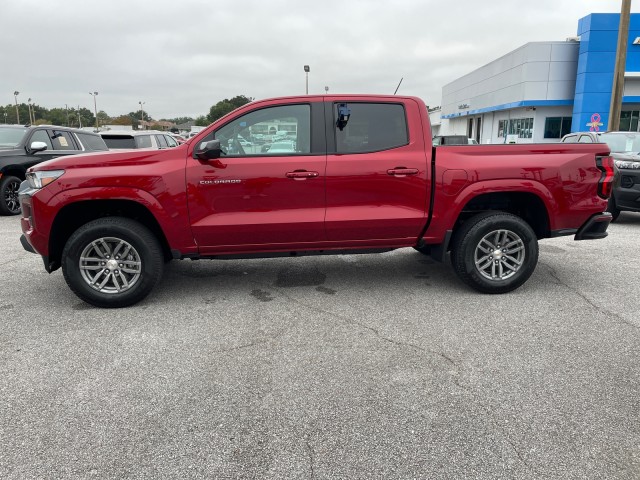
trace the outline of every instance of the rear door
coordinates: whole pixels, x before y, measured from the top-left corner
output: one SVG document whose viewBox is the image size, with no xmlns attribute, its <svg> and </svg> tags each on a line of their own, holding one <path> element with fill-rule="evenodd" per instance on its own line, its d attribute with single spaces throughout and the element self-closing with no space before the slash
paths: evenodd
<svg viewBox="0 0 640 480">
<path fill-rule="evenodd" d="M 414 100 L 375 102 L 358 101 L 346 104 L 350 114 L 347 124 L 342 130 L 337 125 L 338 109 L 342 103 L 338 100 L 326 104 L 329 117 L 327 121 L 329 152 L 327 159 L 327 200 L 326 227 L 328 240 L 369 242 L 373 240 L 397 240 L 416 239 L 425 223 L 428 197 L 428 157 L 425 151 L 423 131 L 418 104 Z"/>
<path fill-rule="evenodd" d="M 219 140 L 225 154 L 217 160 L 203 161 L 192 158 L 187 158 L 187 179 L 189 207 L 193 233 L 202 254 L 258 250 L 301 249 L 326 240 L 324 229 L 326 150 L 324 127 L 324 103 L 310 99 L 308 103 L 284 103 L 264 106 L 236 117 L 198 141 Z M 271 140 L 287 138 L 293 148 L 288 151 L 269 152 Z M 258 144 L 256 138 L 266 139 L 266 143 Z"/>
</svg>

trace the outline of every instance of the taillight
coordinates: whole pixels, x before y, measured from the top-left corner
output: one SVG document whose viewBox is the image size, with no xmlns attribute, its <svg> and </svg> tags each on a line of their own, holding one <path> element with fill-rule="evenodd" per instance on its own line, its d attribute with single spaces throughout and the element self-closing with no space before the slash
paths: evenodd
<svg viewBox="0 0 640 480">
<path fill-rule="evenodd" d="M 598 184 L 598 194 L 602 199 L 607 199 L 611 196 L 615 172 L 614 167 L 614 159 L 610 156 L 601 156 L 596 158 L 596 164 L 598 168 L 602 173 L 601 177 Z"/>
</svg>

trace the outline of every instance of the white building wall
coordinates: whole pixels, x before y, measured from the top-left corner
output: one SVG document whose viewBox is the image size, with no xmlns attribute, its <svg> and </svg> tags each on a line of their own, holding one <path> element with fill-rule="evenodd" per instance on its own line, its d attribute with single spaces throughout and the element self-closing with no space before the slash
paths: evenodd
<svg viewBox="0 0 640 480">
<path fill-rule="evenodd" d="M 579 43 L 573 42 L 534 42 L 526 44 L 502 57 L 446 85 L 443 89 L 440 135 L 469 134 L 469 118 L 474 119 L 471 137 L 476 138 L 476 119 L 481 118 L 480 143 L 503 143 L 504 137 L 498 137 L 498 121 L 519 118 L 534 118 L 532 139 L 518 138 L 516 143 L 551 142 L 560 140 L 544 138 L 545 119 L 550 116 L 571 116 L 575 89 Z M 544 103 L 567 104 L 549 106 Z"/>
</svg>

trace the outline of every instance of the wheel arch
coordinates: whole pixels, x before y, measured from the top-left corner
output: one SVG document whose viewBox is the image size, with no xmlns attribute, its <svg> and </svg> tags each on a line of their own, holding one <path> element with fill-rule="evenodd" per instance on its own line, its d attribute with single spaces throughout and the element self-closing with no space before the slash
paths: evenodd
<svg viewBox="0 0 640 480">
<path fill-rule="evenodd" d="M 80 227 L 90 221 L 100 218 L 112 216 L 124 217 L 137 221 L 147 227 L 158 239 L 162 248 L 165 260 L 171 259 L 171 252 L 168 241 L 158 221 L 147 207 L 135 201 L 114 199 L 112 200 L 86 200 L 72 203 L 63 207 L 57 214 L 52 224 L 49 242 L 49 261 L 52 271 L 60 267 L 62 251 L 69 237 Z"/>
<path fill-rule="evenodd" d="M 549 215 L 547 207 L 544 201 L 537 195 L 531 192 L 511 191 L 503 191 L 480 194 L 472 198 L 464 205 L 459 214 L 453 228 L 454 233 L 465 221 L 481 212 L 490 211 L 501 211 L 513 214 L 521 218 L 528 223 L 535 233 L 538 239 L 546 238 L 550 236 L 551 229 Z"/>
</svg>

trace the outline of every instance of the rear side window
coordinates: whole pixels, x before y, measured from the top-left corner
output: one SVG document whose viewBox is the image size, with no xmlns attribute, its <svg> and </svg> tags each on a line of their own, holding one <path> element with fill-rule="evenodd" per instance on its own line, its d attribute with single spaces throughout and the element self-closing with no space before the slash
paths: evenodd
<svg viewBox="0 0 640 480">
<path fill-rule="evenodd" d="M 109 150 L 104 140 L 98 135 L 93 135 L 82 133 L 76 133 L 79 140 L 85 150 L 100 151 Z"/>
<path fill-rule="evenodd" d="M 135 137 L 135 141 L 137 148 L 150 148 L 152 147 L 151 136 L 149 135 L 141 135 L 143 136 L 139 136 Z"/>
<path fill-rule="evenodd" d="M 54 150 L 77 150 L 77 148 L 72 137 L 72 136 L 69 132 L 54 130 L 52 137 L 52 141 Z"/>
<path fill-rule="evenodd" d="M 386 150 L 402 146 L 408 144 L 408 134 L 406 118 L 404 107 L 400 104 L 370 103 L 349 103 L 350 115 L 347 125 L 341 130 L 336 127 L 337 153 L 361 153 Z M 334 120 L 337 120 L 338 104 L 334 104 Z"/>
<path fill-rule="evenodd" d="M 109 149 L 131 149 L 136 148 L 136 144 L 134 140 L 133 136 L 127 135 L 111 135 L 107 136 L 103 136 L 104 141 Z"/>
</svg>

